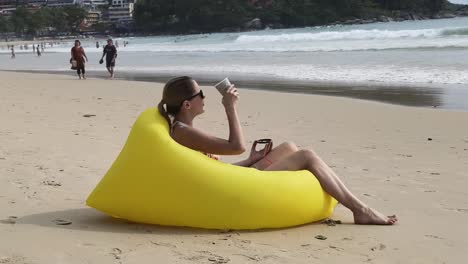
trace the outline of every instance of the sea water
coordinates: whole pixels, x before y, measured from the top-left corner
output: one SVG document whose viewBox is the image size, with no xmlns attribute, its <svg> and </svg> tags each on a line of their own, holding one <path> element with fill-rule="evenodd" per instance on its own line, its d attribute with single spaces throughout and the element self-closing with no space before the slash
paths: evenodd
<svg viewBox="0 0 468 264">
<path fill-rule="evenodd" d="M 212 81 L 228 76 L 234 81 L 261 84 L 256 86 L 268 89 L 268 83 L 280 83 L 284 91 L 298 91 L 317 90 L 317 84 L 321 84 L 321 91 L 326 94 L 327 87 L 350 87 L 344 92 L 348 94 L 354 89 L 380 91 L 390 90 L 401 95 L 415 87 L 424 87 L 426 90 L 416 89 L 417 93 L 425 93 L 437 98 L 421 105 L 435 107 L 440 105 L 449 108 L 468 109 L 468 99 L 463 98 L 468 92 L 468 17 L 461 18 L 364 24 L 360 25 L 341 25 L 285 29 L 269 29 L 260 31 L 168 36 L 117 38 L 113 40 L 119 43 L 116 71 L 123 76 L 165 76 L 188 75 Z M 47 44 L 44 56 L 36 57 L 31 47 L 26 51 L 16 47 L 17 59 L 10 59 L 7 48 L 0 49 L 0 70 L 24 70 L 56 72 L 70 71 L 68 63 L 73 42 L 62 42 L 51 47 Z M 98 65 L 105 39 L 81 40 L 90 61 L 87 65 L 87 71 L 104 74 L 104 65 Z M 100 41 L 100 47 L 96 49 L 96 41 Z M 124 47 L 124 40 L 129 43 Z"/>
</svg>

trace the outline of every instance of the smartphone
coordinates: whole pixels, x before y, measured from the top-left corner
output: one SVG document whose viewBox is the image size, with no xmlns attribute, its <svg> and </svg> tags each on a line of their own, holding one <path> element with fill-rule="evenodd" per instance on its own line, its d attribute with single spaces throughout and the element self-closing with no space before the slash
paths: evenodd
<svg viewBox="0 0 468 264">
<path fill-rule="evenodd" d="M 264 153 L 264 156 L 266 156 L 271 150 L 273 146 L 273 143 L 271 139 L 263 138 L 265 139 L 259 139 L 254 141 L 253 146 L 254 149 L 256 150 L 257 145 L 264 145 L 263 149 Z"/>
</svg>

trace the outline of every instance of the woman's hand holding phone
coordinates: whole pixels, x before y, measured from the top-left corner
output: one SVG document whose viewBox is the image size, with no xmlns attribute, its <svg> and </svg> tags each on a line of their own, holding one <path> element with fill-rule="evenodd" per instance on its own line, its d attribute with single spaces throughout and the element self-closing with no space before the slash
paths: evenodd
<svg viewBox="0 0 468 264">
<path fill-rule="evenodd" d="M 271 150 L 273 146 L 273 143 L 271 139 L 258 139 L 260 140 L 255 140 L 253 144 L 252 145 L 251 152 L 249 158 L 252 163 L 255 163 L 264 158 Z M 258 150 L 257 149 L 257 145 L 264 145 L 264 147 Z"/>
</svg>

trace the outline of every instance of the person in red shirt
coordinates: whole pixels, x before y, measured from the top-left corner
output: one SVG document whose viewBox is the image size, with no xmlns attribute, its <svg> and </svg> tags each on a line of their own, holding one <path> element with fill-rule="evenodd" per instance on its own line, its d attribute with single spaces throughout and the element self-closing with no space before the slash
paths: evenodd
<svg viewBox="0 0 468 264">
<path fill-rule="evenodd" d="M 71 57 L 76 63 L 76 68 L 79 79 L 86 79 L 85 76 L 85 60 L 88 61 L 88 59 L 83 48 L 82 46 L 81 48 L 81 43 L 79 40 L 75 40 L 75 42 L 74 46 L 71 50 Z"/>
</svg>

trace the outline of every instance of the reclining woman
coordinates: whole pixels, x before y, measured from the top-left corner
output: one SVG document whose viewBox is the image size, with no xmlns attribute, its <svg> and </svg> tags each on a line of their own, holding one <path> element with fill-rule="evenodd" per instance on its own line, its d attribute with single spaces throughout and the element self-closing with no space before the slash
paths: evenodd
<svg viewBox="0 0 468 264">
<path fill-rule="evenodd" d="M 237 103 L 239 99 L 239 93 L 233 84 L 228 88 L 222 99 L 229 125 L 229 139 L 224 139 L 213 136 L 193 126 L 193 120 L 204 112 L 204 94 L 195 80 L 186 76 L 170 79 L 164 87 L 162 99 L 158 105 L 158 110 L 166 119 L 169 124 L 172 138 L 180 144 L 197 151 L 202 152 L 213 158 L 218 159 L 217 155 L 235 155 L 243 153 L 245 149 L 244 137 L 237 111 Z M 302 170 L 308 170 L 314 174 L 325 191 L 353 212 L 355 224 L 362 224 L 391 225 L 398 221 L 396 215 L 386 216 L 369 207 L 353 195 L 328 165 L 312 150 L 299 150 L 292 142 L 285 142 L 274 148 L 265 155 L 262 151 L 258 151 L 253 147 L 248 158 L 234 164 L 239 166 L 252 167 L 261 170 L 287 170 L 291 171 Z"/>
</svg>

